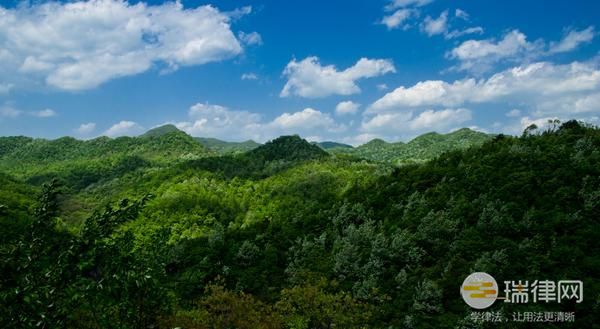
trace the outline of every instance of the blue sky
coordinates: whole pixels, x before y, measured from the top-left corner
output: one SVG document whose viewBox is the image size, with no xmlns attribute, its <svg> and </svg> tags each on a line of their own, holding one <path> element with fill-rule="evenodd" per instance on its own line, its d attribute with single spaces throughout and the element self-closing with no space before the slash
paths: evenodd
<svg viewBox="0 0 600 329">
<path fill-rule="evenodd" d="M 135 135 L 160 124 L 173 123 L 190 134 L 233 140 L 255 139 L 262 142 L 282 134 L 298 134 L 312 140 L 336 140 L 358 145 L 376 137 L 392 141 L 405 140 L 428 131 L 448 132 L 464 126 L 484 131 L 518 134 L 526 126 L 556 118 L 563 120 L 574 118 L 598 124 L 600 111 L 600 3 L 595 1 L 448 1 L 437 0 L 347 1 L 231 1 L 131 2 L 99 0 L 88 2 L 30 2 L 0 1 L 0 135 L 23 135 L 52 138 L 68 135 L 80 137 Z"/>
</svg>

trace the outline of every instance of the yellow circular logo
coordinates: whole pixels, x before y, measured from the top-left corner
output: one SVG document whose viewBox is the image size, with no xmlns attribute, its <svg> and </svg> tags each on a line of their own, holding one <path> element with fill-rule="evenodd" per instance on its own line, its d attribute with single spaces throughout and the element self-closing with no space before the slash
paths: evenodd
<svg viewBox="0 0 600 329">
<path fill-rule="evenodd" d="M 462 297 L 467 304 L 473 308 L 478 309 L 484 309 L 492 305 L 498 297 L 498 285 L 494 278 L 490 275 L 484 272 L 476 272 L 469 275 L 464 281 L 461 287 L 461 293 Z"/>
</svg>

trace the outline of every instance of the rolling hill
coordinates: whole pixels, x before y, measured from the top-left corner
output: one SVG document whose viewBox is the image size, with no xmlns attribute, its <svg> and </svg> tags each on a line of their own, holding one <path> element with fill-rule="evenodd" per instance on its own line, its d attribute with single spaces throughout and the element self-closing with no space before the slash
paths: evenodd
<svg viewBox="0 0 600 329">
<path fill-rule="evenodd" d="M 516 137 L 499 135 L 491 139 L 464 129 L 447 135 L 427 134 L 405 144 L 375 140 L 360 147 L 367 150 L 384 151 L 413 147 L 407 154 L 419 158 L 440 155 L 429 161 L 407 166 L 394 166 L 378 161 L 366 161 L 354 156 L 335 156 L 297 136 L 283 136 L 245 153 L 216 156 L 189 136 L 176 131 L 151 136 L 83 141 L 66 138 L 51 141 L 18 137 L 0 139 L 0 236 L 0 326 L 4 328 L 38 327 L 75 328 L 119 327 L 124 328 L 403 328 L 408 323 L 415 328 L 479 328 L 457 292 L 467 274 L 482 270 L 501 280 L 546 278 L 550 280 L 572 279 L 585 281 L 585 292 L 591 302 L 552 303 L 553 311 L 577 311 L 577 327 L 592 328 L 597 322 L 598 273 L 600 200 L 600 129 L 572 121 L 553 129 Z M 536 312 L 541 305 L 496 303 L 489 310 Z M 198 152 L 188 159 L 185 152 Z"/>
<path fill-rule="evenodd" d="M 445 152 L 460 149 L 464 149 L 474 146 L 478 146 L 492 139 L 493 135 L 478 132 L 467 128 L 463 128 L 447 134 L 439 134 L 434 132 L 421 135 L 406 143 L 401 142 L 389 143 L 380 139 L 376 139 L 355 148 L 336 148 L 328 149 L 330 153 L 349 154 L 361 158 L 398 165 L 423 162 L 434 158 Z"/>
</svg>

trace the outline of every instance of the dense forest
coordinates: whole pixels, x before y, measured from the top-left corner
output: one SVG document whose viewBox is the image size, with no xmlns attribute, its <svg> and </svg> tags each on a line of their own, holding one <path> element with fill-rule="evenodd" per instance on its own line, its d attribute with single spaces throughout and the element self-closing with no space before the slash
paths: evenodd
<svg viewBox="0 0 600 329">
<path fill-rule="evenodd" d="M 1 328 L 488 328 L 536 328 L 536 324 L 515 322 L 495 323 L 476 322 L 458 292 L 465 277 L 476 270 L 490 273 L 498 280 L 573 279 L 585 282 L 583 303 L 514 304 L 497 302 L 488 310 L 507 313 L 514 311 L 575 311 L 574 323 L 537 324 L 541 328 L 595 328 L 600 322 L 600 129 L 574 120 L 542 130 L 531 126 L 521 136 L 489 135 L 464 129 L 445 135 L 430 133 L 403 144 L 375 140 L 357 148 L 335 143 L 312 144 L 296 136 L 284 136 L 261 145 L 251 141 L 236 143 L 193 138 L 171 126 L 157 129 L 138 137 L 100 138 L 84 141 L 67 137 L 53 140 L 12 137 L 0 137 L 0 321 Z"/>
</svg>

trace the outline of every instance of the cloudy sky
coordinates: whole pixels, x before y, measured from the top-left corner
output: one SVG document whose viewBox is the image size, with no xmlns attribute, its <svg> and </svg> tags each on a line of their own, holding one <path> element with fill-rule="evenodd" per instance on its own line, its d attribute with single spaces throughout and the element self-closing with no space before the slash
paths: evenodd
<svg viewBox="0 0 600 329">
<path fill-rule="evenodd" d="M 0 0 L 0 135 L 24 135 L 49 138 L 71 135 L 80 138 L 133 135 L 165 123 L 172 123 L 194 136 L 205 136 L 237 141 L 251 139 L 262 142 L 283 134 L 298 134 L 312 140 L 335 140 L 358 145 L 376 137 L 391 141 L 406 140 L 428 131 L 448 132 L 464 126 L 489 132 L 519 133 L 531 123 L 542 123 L 550 119 L 578 119 L 600 124 L 600 1 L 454 1 L 430 0 L 280 1 L 276 0 L 148 2 L 108 0 L 50 2 L 46 1 L 25 2 Z"/>
</svg>

